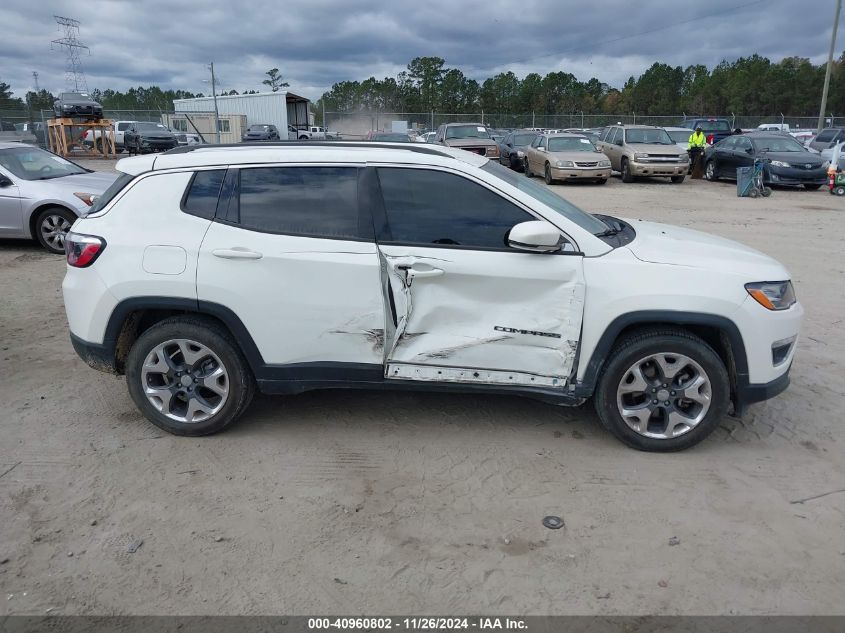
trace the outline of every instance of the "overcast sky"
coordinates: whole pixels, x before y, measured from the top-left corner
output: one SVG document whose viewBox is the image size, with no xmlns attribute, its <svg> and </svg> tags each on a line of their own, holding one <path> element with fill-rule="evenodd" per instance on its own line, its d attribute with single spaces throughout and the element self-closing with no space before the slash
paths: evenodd
<svg viewBox="0 0 845 633">
<path fill-rule="evenodd" d="M 242 2 L 191 0 L 1 0 L 0 9 L 0 80 L 10 84 L 18 97 L 34 86 L 32 71 L 38 71 L 40 87 L 56 92 L 64 87 L 65 53 L 51 49 L 50 41 L 61 36 L 53 17 L 54 13 L 81 20 L 79 39 L 90 47 L 90 54 L 81 57 L 89 88 L 125 90 L 136 85 L 153 85 L 209 93 L 207 63 L 214 60 L 220 90 L 267 89 L 260 84 L 267 69 L 278 66 L 293 91 L 315 100 L 336 81 L 397 75 L 413 57 L 437 55 L 477 80 L 509 69 L 521 77 L 530 72 L 567 71 L 584 81 L 594 76 L 616 88 L 657 61 L 684 66 L 694 63 L 714 64 L 757 52 L 776 60 L 786 56 L 809 57 L 815 64 L 826 60 L 835 0 L 711 0 L 696 3 L 685 0 L 595 0 L 588 2 L 569 0 L 251 0 Z M 845 50 L 845 34 L 840 29 L 837 51 Z"/>
</svg>

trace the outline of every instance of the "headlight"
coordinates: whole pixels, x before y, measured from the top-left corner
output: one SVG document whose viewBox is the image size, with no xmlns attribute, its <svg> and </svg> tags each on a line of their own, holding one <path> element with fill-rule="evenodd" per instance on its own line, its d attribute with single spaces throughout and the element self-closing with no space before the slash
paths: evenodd
<svg viewBox="0 0 845 633">
<path fill-rule="evenodd" d="M 524 158 L 525 155 L 523 151 L 521 150 L 517 150 L 517 157 L 520 158 Z"/>
<path fill-rule="evenodd" d="M 556 166 L 560 168 L 569 168 L 574 167 L 574 165 L 573 161 L 556 161 Z"/>
<path fill-rule="evenodd" d="M 636 160 L 647 159 L 650 155 L 646 153 L 635 152 L 633 157 L 635 161 Z"/>
<path fill-rule="evenodd" d="M 598 166 L 601 167 L 610 167 L 611 165 L 610 161 L 608 160 L 602 160 L 598 161 Z"/>
<path fill-rule="evenodd" d="M 92 206 L 94 202 L 97 198 L 98 194 L 79 192 L 74 192 L 73 195 L 81 200 L 88 206 Z"/>
<path fill-rule="evenodd" d="M 785 310 L 792 306 L 796 301 L 793 287 L 790 281 L 782 281 L 780 282 L 758 282 L 745 284 L 746 291 L 761 305 L 770 310 Z"/>
<path fill-rule="evenodd" d="M 791 166 L 790 163 L 781 161 L 773 160 L 769 163 L 773 166 L 778 167 L 787 168 Z"/>
</svg>

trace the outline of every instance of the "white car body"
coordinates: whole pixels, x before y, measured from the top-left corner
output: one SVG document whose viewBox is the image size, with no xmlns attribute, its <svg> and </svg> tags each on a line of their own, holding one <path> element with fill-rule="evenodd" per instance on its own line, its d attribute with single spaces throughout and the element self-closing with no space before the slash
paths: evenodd
<svg viewBox="0 0 845 633">
<path fill-rule="evenodd" d="M 135 121 L 114 121 L 112 127 L 110 134 L 113 134 L 116 149 L 122 151 L 124 147 L 124 137 L 125 131 L 129 129 Z M 102 130 L 87 129 L 83 134 L 83 142 L 87 144 L 93 144 L 95 140 L 101 138 L 102 134 Z"/>
<path fill-rule="evenodd" d="M 525 178 L 470 152 L 445 147 L 331 143 L 312 146 L 225 147 L 202 146 L 190 152 L 122 159 L 116 169 L 135 178 L 106 205 L 74 224 L 73 233 L 103 237 L 107 244 L 93 265 L 83 268 L 69 267 L 62 288 L 72 338 L 78 353 L 96 368 L 120 372 L 122 362 L 117 343 L 133 310 L 173 307 L 208 313 L 224 321 L 242 346 L 261 390 L 270 393 L 288 393 L 329 386 L 412 387 L 418 385 L 507 390 L 556 399 L 562 404 L 578 404 L 592 395 L 603 363 L 622 328 L 655 322 L 719 327 L 733 347 L 736 409 L 785 389 L 803 311 L 799 303 L 781 311 L 768 311 L 750 296 L 743 284 L 791 278 L 780 262 L 740 244 L 687 229 L 636 220 L 627 221 L 637 234 L 630 243 L 615 246 L 526 192 Z M 505 247 L 491 249 L 282 234 L 252 230 L 179 211 L 180 203 L 196 170 L 318 164 L 352 166 L 365 175 L 387 166 L 450 174 L 503 197 L 533 220 L 514 226 L 509 239 L 550 229 L 565 245 L 555 255 Z M 789 355 L 774 365 L 772 344 L 789 340 Z"/>
</svg>

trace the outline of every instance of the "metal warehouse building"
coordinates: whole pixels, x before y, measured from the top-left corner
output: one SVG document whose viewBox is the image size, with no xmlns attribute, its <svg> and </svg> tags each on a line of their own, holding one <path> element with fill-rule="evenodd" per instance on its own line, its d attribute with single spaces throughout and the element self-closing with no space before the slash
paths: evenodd
<svg viewBox="0 0 845 633">
<path fill-rule="evenodd" d="M 247 126 L 255 124 L 275 124 L 283 136 L 289 125 L 297 129 L 305 129 L 309 124 L 308 99 L 286 91 L 277 92 L 223 96 L 217 96 L 217 106 L 220 117 L 231 115 L 245 115 Z M 209 114 L 215 111 L 214 97 L 201 97 L 199 98 L 174 100 L 175 115 L 197 113 Z"/>
</svg>

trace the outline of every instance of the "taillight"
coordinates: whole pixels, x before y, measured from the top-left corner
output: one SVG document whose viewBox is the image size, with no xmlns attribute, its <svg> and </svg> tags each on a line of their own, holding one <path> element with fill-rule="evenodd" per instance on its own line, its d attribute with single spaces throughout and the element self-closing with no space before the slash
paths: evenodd
<svg viewBox="0 0 845 633">
<path fill-rule="evenodd" d="M 707 143 L 712 145 L 714 141 L 714 134 L 711 134 L 706 136 L 706 141 Z"/>
<path fill-rule="evenodd" d="M 65 247 L 67 262 L 70 266 L 79 268 L 88 267 L 96 260 L 106 247 L 106 242 L 103 238 L 95 236 L 78 234 L 70 232 L 66 235 L 65 242 Z"/>
</svg>

